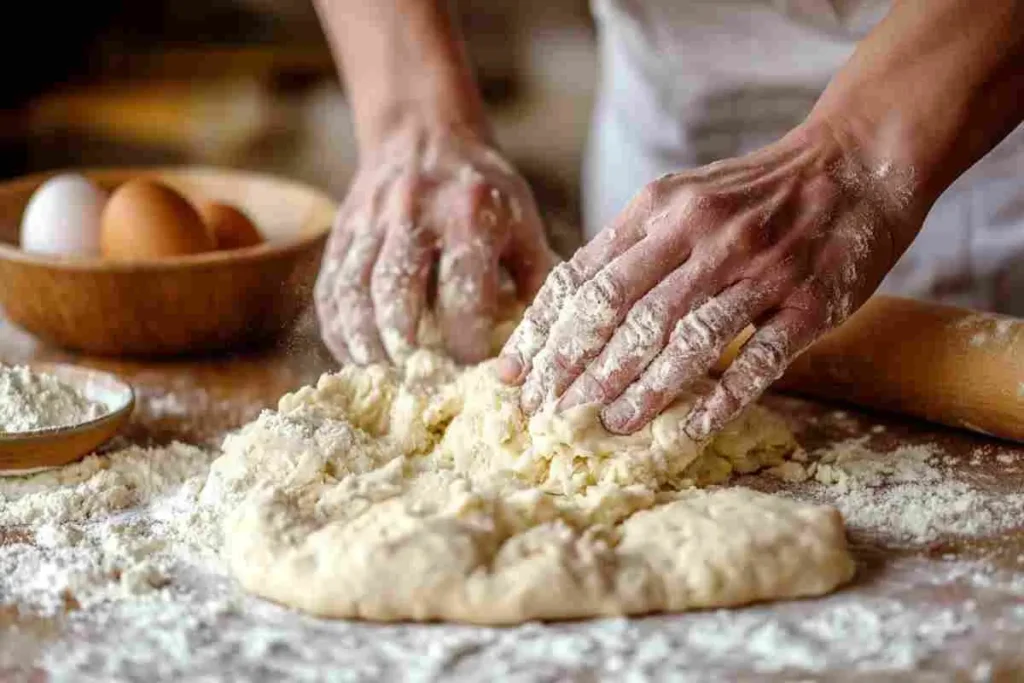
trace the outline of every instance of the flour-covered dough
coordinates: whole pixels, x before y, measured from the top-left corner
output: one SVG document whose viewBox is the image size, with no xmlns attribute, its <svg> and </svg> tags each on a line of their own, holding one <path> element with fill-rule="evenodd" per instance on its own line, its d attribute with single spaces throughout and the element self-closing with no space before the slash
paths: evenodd
<svg viewBox="0 0 1024 683">
<path fill-rule="evenodd" d="M 228 438 L 203 491 L 202 502 L 227 510 L 223 539 L 230 569 L 248 591 L 317 615 L 382 620 L 449 620 L 488 624 L 681 610 L 823 594 L 851 578 L 853 569 L 840 516 L 835 510 L 737 488 L 704 490 L 698 487 L 723 482 L 732 474 L 780 464 L 796 445 L 784 423 L 768 411 L 754 405 L 706 447 L 691 442 L 680 429 L 688 405 L 677 404 L 636 435 L 618 437 L 604 430 L 593 407 L 584 406 L 559 415 L 548 409 L 528 420 L 519 409 L 518 390 L 499 383 L 492 362 L 462 371 L 438 353 L 422 350 L 411 356 L 403 367 L 346 368 L 281 399 L 279 406 Z"/>
</svg>

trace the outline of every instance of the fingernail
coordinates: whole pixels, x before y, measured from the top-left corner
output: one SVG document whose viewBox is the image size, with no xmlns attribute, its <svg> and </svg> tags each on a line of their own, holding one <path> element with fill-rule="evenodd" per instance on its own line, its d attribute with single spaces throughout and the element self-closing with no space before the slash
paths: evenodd
<svg viewBox="0 0 1024 683">
<path fill-rule="evenodd" d="M 697 442 L 703 441 L 708 437 L 712 430 L 712 417 L 711 413 L 707 408 L 706 401 L 701 400 L 692 408 L 686 420 L 683 430 L 690 439 Z"/>
<path fill-rule="evenodd" d="M 526 380 L 521 396 L 521 405 L 524 411 L 528 414 L 533 414 L 541 404 L 543 400 L 543 394 L 537 385 L 537 381 L 531 381 L 536 378 L 532 376 Z"/>
<path fill-rule="evenodd" d="M 521 356 L 517 353 L 510 353 L 500 356 L 498 363 L 498 373 L 502 381 L 508 384 L 520 384 L 523 379 L 525 365 L 522 361 Z"/>
<path fill-rule="evenodd" d="M 628 433 L 630 426 L 636 415 L 636 410 L 632 405 L 624 401 L 617 401 L 604 409 L 601 413 L 601 418 L 605 428 L 612 432 L 620 434 Z"/>
<path fill-rule="evenodd" d="M 601 383 L 585 372 L 574 380 L 572 384 L 562 397 L 557 408 L 561 411 L 568 410 L 580 405 L 595 403 L 607 404 L 610 397 L 607 396 Z"/>
</svg>

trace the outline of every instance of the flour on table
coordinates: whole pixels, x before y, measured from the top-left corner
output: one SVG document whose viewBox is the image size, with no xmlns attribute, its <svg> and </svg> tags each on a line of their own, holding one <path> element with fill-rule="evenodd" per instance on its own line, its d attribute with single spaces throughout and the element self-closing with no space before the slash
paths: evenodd
<svg viewBox="0 0 1024 683">
<path fill-rule="evenodd" d="M 186 444 L 174 443 L 168 446 L 150 449 L 132 446 L 105 454 L 95 454 L 73 464 L 46 473 L 0 479 L 0 573 L 0 597 L 33 607 L 43 614 L 57 614 L 70 604 L 77 607 L 157 590 L 169 581 L 169 568 L 187 547 L 215 546 L 219 541 L 215 526 L 195 524 L 191 509 L 214 454 Z"/>
<path fill-rule="evenodd" d="M 984 562 L 888 557 L 882 570 L 868 574 L 858 587 L 823 598 L 637 619 L 610 618 L 499 628 L 444 624 L 380 624 L 343 620 L 318 620 L 240 594 L 220 563 L 220 515 L 231 507 L 208 509 L 196 504 L 214 453 L 178 443 L 150 450 L 130 446 L 42 475 L 0 481 L 0 679 L 34 680 L 41 670 L 52 682 L 92 680 L 220 680 L 230 671 L 238 679 L 321 681 L 330 670 L 365 680 L 688 680 L 793 679 L 827 675 L 880 678 L 940 671 L 939 679 L 1020 660 L 1020 643 L 1024 635 L 1024 558 L 1018 559 L 1018 570 L 1001 572 Z M 888 484 L 847 490 L 813 481 L 793 488 L 846 509 L 855 529 L 881 533 L 907 529 L 901 515 L 862 514 L 857 505 L 872 507 L 881 498 L 898 511 L 933 487 L 956 484 L 944 470 L 940 482 L 895 485 L 917 493 L 894 493 Z M 6 624 L 4 608 L 13 605 L 24 613 L 58 614 L 60 632 L 34 638 L 32 621 Z M 272 413 L 289 440 L 308 438 L 310 431 L 291 416 Z M 824 450 L 844 452 L 857 449 L 859 459 L 888 456 L 851 440 Z M 963 522 L 952 514 L 931 517 L 930 532 L 951 532 Z M 970 490 L 989 509 L 1006 510 L 1001 494 Z M 982 533 L 1005 527 L 1013 512 L 983 522 Z M 812 472 L 823 451 L 793 453 Z M 923 449 L 942 457 L 938 448 L 910 446 L 904 455 Z M 320 427 L 325 440 L 336 437 L 331 428 Z M 105 504 L 82 505 L 87 497 L 100 498 Z M 965 594 L 972 600 L 950 600 L 950 596 Z"/>
<path fill-rule="evenodd" d="M 0 364 L 0 433 L 16 433 L 55 428 L 84 422 L 99 418 L 105 411 L 104 406 L 87 398 L 74 388 L 49 374 L 35 372 L 25 366 L 13 366 Z"/>
<path fill-rule="evenodd" d="M 937 457 L 935 450 L 927 446 L 902 446 L 885 453 L 879 453 L 867 448 L 868 436 L 839 443 L 820 453 L 814 475 L 819 482 L 837 487 L 842 490 L 912 482 L 923 484 L 937 481 L 942 478 L 941 472 L 936 469 Z"/>
<path fill-rule="evenodd" d="M 900 543 L 921 544 L 949 536 L 981 536 L 1019 527 L 1024 523 L 1024 492 L 995 493 L 981 490 L 966 482 L 948 477 L 941 467 L 943 459 L 939 450 L 931 445 L 905 445 L 886 452 L 876 452 L 869 447 L 870 437 L 865 436 L 836 443 L 818 452 L 810 471 L 816 481 L 826 485 L 817 498 L 840 509 L 848 526 L 856 530 L 871 530 L 872 535 L 883 537 Z M 971 463 L 981 464 L 977 453 Z"/>
<path fill-rule="evenodd" d="M 351 366 L 281 399 L 279 406 L 228 438 L 199 499 L 208 508 L 225 511 L 225 556 L 232 572 L 249 591 L 318 615 L 386 620 L 442 620 L 494 623 L 682 610 L 824 594 L 849 579 L 853 572 L 841 520 L 835 510 L 741 489 L 703 490 L 695 487 L 724 482 L 732 474 L 780 464 L 796 445 L 780 418 L 755 405 L 706 446 L 691 442 L 680 428 L 690 406 L 680 401 L 636 435 L 616 436 L 603 429 L 595 406 L 582 406 L 557 415 L 549 406 L 528 420 L 519 409 L 519 390 L 500 383 L 493 361 L 462 371 L 438 354 L 421 349 L 400 368 Z"/>
</svg>

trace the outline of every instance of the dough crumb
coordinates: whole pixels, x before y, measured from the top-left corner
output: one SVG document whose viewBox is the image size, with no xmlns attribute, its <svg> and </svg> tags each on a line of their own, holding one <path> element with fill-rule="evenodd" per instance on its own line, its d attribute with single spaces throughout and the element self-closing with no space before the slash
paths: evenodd
<svg viewBox="0 0 1024 683">
<path fill-rule="evenodd" d="M 806 481 L 811 475 L 804 466 L 798 462 L 789 461 L 768 469 L 766 472 L 770 475 L 787 482 L 796 483 Z"/>
</svg>

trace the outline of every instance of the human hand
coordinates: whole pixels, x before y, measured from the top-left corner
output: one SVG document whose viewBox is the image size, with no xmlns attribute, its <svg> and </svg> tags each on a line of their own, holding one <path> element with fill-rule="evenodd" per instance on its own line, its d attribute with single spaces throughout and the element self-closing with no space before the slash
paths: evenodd
<svg viewBox="0 0 1024 683">
<path fill-rule="evenodd" d="M 727 371 L 706 391 L 698 395 L 683 428 L 689 437 L 703 441 L 762 393 L 810 342 L 848 317 L 873 292 L 920 227 L 926 210 L 913 204 L 912 179 L 886 164 L 872 164 L 858 157 L 855 147 L 832 127 L 801 127 L 774 144 L 748 156 L 661 178 L 647 186 L 606 230 L 553 271 L 502 352 L 500 371 L 505 382 L 523 384 L 522 407 L 531 414 L 545 402 L 557 400 L 559 410 L 585 403 L 601 403 L 604 426 L 616 433 L 632 433 L 646 424 L 710 370 L 728 344 L 752 323 L 757 329 Z"/>
<path fill-rule="evenodd" d="M 363 364 L 401 359 L 415 346 L 419 321 L 427 306 L 433 272 L 437 278 L 436 312 L 448 351 L 456 360 L 466 363 L 482 360 L 490 353 L 490 334 L 497 308 L 500 269 L 503 265 L 515 281 L 518 297 L 528 301 L 536 293 L 555 260 L 547 244 L 539 213 L 527 184 L 495 149 L 475 135 L 448 131 L 440 133 L 415 128 L 390 136 L 360 167 L 336 219 L 315 290 L 315 304 L 325 343 L 339 362 Z"/>
</svg>

